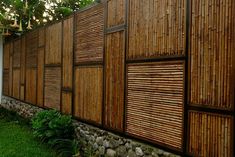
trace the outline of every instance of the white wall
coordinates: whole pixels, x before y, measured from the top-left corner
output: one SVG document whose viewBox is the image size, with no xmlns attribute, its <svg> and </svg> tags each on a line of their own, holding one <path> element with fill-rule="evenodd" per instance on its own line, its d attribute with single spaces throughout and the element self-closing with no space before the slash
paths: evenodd
<svg viewBox="0 0 235 157">
<path fill-rule="evenodd" d="M 2 87 L 3 73 L 3 39 L 1 34 L 0 36 L 0 102 L 1 104 L 2 91 Z"/>
</svg>

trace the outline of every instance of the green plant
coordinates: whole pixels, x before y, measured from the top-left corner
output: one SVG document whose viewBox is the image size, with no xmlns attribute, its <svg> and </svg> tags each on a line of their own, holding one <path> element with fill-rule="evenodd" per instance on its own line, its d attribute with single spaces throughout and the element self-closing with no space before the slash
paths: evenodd
<svg viewBox="0 0 235 157">
<path fill-rule="evenodd" d="M 73 155 L 74 143 L 73 141 L 74 137 L 74 128 L 72 124 L 72 121 L 71 116 L 63 115 L 61 115 L 58 111 L 54 110 L 45 110 L 36 114 L 32 119 L 32 128 L 34 129 L 34 133 L 35 137 L 39 138 L 42 142 L 48 143 L 51 147 L 57 150 L 60 155 L 60 156 L 64 156 L 68 157 Z"/>
</svg>

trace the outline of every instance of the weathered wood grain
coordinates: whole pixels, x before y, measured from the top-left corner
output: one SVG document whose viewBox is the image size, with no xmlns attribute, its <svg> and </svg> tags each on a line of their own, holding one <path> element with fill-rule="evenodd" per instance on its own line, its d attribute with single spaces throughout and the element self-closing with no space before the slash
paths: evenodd
<svg viewBox="0 0 235 157">
<path fill-rule="evenodd" d="M 77 67 L 75 71 L 75 87 L 74 91 L 75 95 L 74 100 L 74 104 L 75 116 L 76 116 L 83 119 L 95 122 L 101 124 L 102 120 L 102 113 L 103 85 L 103 70 L 101 66 L 90 66 L 86 67 Z"/>
<path fill-rule="evenodd" d="M 107 3 L 107 26 L 108 28 L 123 24 L 125 23 L 125 12 L 126 4 L 126 0 L 108 0 Z"/>
<path fill-rule="evenodd" d="M 72 114 L 72 93 L 62 92 L 62 105 L 61 103 L 62 107 L 62 112 L 66 114 Z"/>
<path fill-rule="evenodd" d="M 13 85 L 12 83 L 13 87 L 12 85 L 13 91 L 12 96 L 15 98 L 20 99 L 20 69 L 13 69 Z"/>
<path fill-rule="evenodd" d="M 36 104 L 37 102 L 36 103 L 36 99 L 37 93 L 36 95 L 37 89 L 37 84 L 36 86 L 37 82 L 37 70 L 34 68 L 27 68 L 26 71 L 26 77 L 25 92 L 25 101 L 32 104 Z"/>
<path fill-rule="evenodd" d="M 106 79 L 105 86 L 105 117 L 104 122 L 105 126 L 114 129 L 118 129 L 116 130 L 122 131 L 123 127 L 124 102 L 124 74 L 125 68 L 124 70 L 125 64 L 125 44 L 124 31 L 123 31 L 107 35 L 106 44 L 105 63 L 106 65 L 104 70 L 105 70 Z"/>
<path fill-rule="evenodd" d="M 43 89 L 44 85 L 44 47 L 42 47 L 38 49 L 38 58 L 36 59 L 38 59 L 37 63 L 38 61 L 37 76 L 37 105 L 42 106 L 43 106 L 43 102 L 44 96 L 43 98 L 44 87 Z"/>
</svg>

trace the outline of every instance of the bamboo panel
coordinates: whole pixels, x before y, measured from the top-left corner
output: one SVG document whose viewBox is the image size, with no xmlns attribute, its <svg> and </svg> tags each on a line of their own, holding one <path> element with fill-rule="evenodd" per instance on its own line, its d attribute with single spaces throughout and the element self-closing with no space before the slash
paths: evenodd
<svg viewBox="0 0 235 157">
<path fill-rule="evenodd" d="M 39 30 L 38 37 L 39 35 L 38 40 L 38 47 L 41 47 L 45 45 L 45 31 L 44 27 L 40 28 Z"/>
<path fill-rule="evenodd" d="M 45 69 L 45 85 L 44 102 L 44 106 L 55 109 L 60 110 L 61 90 L 61 68 L 59 67 L 50 67 L 46 68 Z"/>
<path fill-rule="evenodd" d="M 37 77 L 37 105 L 42 106 L 43 106 L 43 97 L 44 87 L 43 89 L 44 85 L 44 47 L 42 47 L 38 49 L 38 62 Z"/>
<path fill-rule="evenodd" d="M 25 89 L 24 85 L 21 85 L 20 88 L 20 100 L 24 100 L 23 101 L 25 100 Z"/>
<path fill-rule="evenodd" d="M 78 63 L 85 62 L 98 61 L 102 61 L 103 59 L 103 50 L 104 22 L 104 13 L 103 4 L 98 4 L 98 5 L 80 13 L 76 14 L 75 39 L 75 62 Z"/>
<path fill-rule="evenodd" d="M 189 142 L 188 151 L 194 155 L 196 157 L 232 157 L 232 151 L 233 149 L 232 145 L 233 137 L 234 132 L 232 132 L 233 118 L 230 116 L 225 116 L 207 113 L 190 111 L 189 114 L 189 135 L 190 139 Z"/>
<path fill-rule="evenodd" d="M 127 68 L 127 83 L 128 81 L 127 90 L 127 132 L 141 137 L 168 145 L 177 148 L 181 149 L 182 145 L 183 116 L 184 92 L 184 63 L 181 61 L 168 61 L 170 62 L 143 63 L 129 64 Z"/>
<path fill-rule="evenodd" d="M 36 103 L 37 89 L 37 80 L 36 82 L 37 78 L 37 70 L 33 68 L 29 68 L 27 69 L 26 70 L 26 77 L 25 92 L 25 101 L 32 104 L 36 104 L 37 102 Z"/>
<path fill-rule="evenodd" d="M 233 69 L 234 48 L 235 42 L 231 42 L 234 35 L 234 25 L 231 24 L 235 22 L 234 15 L 235 14 L 234 7 L 234 0 L 219 0 L 215 1 L 211 0 L 206 0 L 204 1 L 192 1 L 192 15 L 191 38 L 190 63 L 191 77 L 190 82 L 191 86 L 190 95 L 190 103 L 193 104 L 200 105 L 208 107 L 230 110 L 234 108 L 233 104 L 234 94 L 234 89 L 232 85 L 234 81 L 232 67 Z"/>
<path fill-rule="evenodd" d="M 125 10 L 126 0 L 108 0 L 107 3 L 107 26 L 108 28 L 111 27 L 123 24 L 125 23 Z"/>
<path fill-rule="evenodd" d="M 62 78 L 63 82 L 63 87 L 67 87 L 72 88 L 72 84 L 73 70 L 73 17 L 70 18 L 65 20 L 64 19 L 63 28 L 63 70 L 62 68 L 63 74 Z"/>
<path fill-rule="evenodd" d="M 29 33 L 26 35 L 26 67 L 31 68 L 36 68 L 37 66 L 37 56 L 38 40 L 38 31 L 34 31 Z"/>
<path fill-rule="evenodd" d="M 61 48 L 62 42 L 62 23 L 60 22 L 58 23 L 57 23 L 47 27 L 46 30 L 46 43 L 45 47 L 46 49 L 45 58 L 46 56 L 45 64 L 60 64 L 61 62 L 61 54 L 62 46 Z"/>
<path fill-rule="evenodd" d="M 122 32 L 118 32 L 111 34 L 107 35 L 106 46 L 106 54 L 105 58 L 106 58 L 105 64 L 106 62 L 105 72 L 106 76 L 105 89 L 105 117 L 104 121 L 105 126 L 122 131 L 123 127 L 124 102 L 124 88 L 125 56 L 125 47 L 124 49 L 125 44 L 124 31 L 120 31 Z"/>
<path fill-rule="evenodd" d="M 4 70 L 3 73 L 3 94 L 5 95 L 9 95 L 9 70 Z"/>
<path fill-rule="evenodd" d="M 20 69 L 13 69 L 13 85 L 12 89 L 13 87 L 13 92 L 12 96 L 15 98 L 20 99 Z"/>
<path fill-rule="evenodd" d="M 161 56 L 169 56 L 184 55 L 185 43 L 185 6 L 185 0 L 133 0 L 129 0 L 129 15 L 128 24 L 129 38 L 128 59 L 136 59 L 155 58 Z"/>
<path fill-rule="evenodd" d="M 91 66 L 87 67 L 82 67 L 76 68 L 75 73 L 75 87 L 74 91 L 75 91 L 74 103 L 75 116 L 86 120 L 93 121 L 97 123 L 101 124 L 102 118 L 102 109 L 103 89 L 103 70 L 101 66 L 100 67 L 94 66 Z"/>
<path fill-rule="evenodd" d="M 21 63 L 20 64 L 21 50 L 21 40 L 20 39 L 16 39 L 18 40 L 14 41 L 13 46 L 13 68 L 19 68 Z"/>
<path fill-rule="evenodd" d="M 13 75 L 13 62 L 12 58 L 13 60 L 12 54 L 13 56 L 13 42 L 10 42 L 10 44 L 9 48 L 10 46 L 9 50 L 10 54 L 9 65 L 9 96 L 12 96 L 12 89 Z"/>
<path fill-rule="evenodd" d="M 70 93 L 62 92 L 62 112 L 66 114 L 72 114 L 72 93 Z"/>
<path fill-rule="evenodd" d="M 9 69 L 9 65 L 10 53 L 10 43 L 7 43 L 5 44 L 4 45 L 3 61 L 3 68 L 5 69 Z"/>
<path fill-rule="evenodd" d="M 19 75 L 21 75 L 20 80 L 21 80 L 21 84 L 25 84 L 25 67 L 26 63 L 25 65 L 26 59 L 26 47 L 25 43 L 26 43 L 25 37 L 24 35 L 21 39 L 21 66 L 20 64 L 21 71 L 20 69 L 21 74 Z"/>
</svg>

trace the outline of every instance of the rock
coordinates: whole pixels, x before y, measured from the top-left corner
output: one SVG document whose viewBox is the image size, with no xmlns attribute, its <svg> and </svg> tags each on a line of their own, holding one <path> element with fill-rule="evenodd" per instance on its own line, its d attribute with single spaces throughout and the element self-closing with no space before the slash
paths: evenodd
<svg viewBox="0 0 235 157">
<path fill-rule="evenodd" d="M 92 147 L 93 147 L 94 150 L 97 150 L 99 146 L 98 145 L 97 143 L 94 143 Z"/>
<path fill-rule="evenodd" d="M 115 151 L 111 149 L 107 149 L 107 154 L 106 152 L 107 157 L 115 157 L 116 155 L 116 151 Z"/>
<path fill-rule="evenodd" d="M 105 153 L 105 148 L 106 147 L 102 146 L 100 147 L 99 148 L 99 155 L 104 155 Z"/>
<path fill-rule="evenodd" d="M 157 151 L 158 155 L 163 155 L 164 151 L 160 149 Z"/>
<path fill-rule="evenodd" d="M 144 154 L 141 148 L 140 147 L 136 147 L 135 150 L 136 155 L 139 156 L 143 156 Z"/>
<path fill-rule="evenodd" d="M 137 157 L 136 153 L 134 151 L 130 150 L 129 149 L 127 157 Z"/>
<path fill-rule="evenodd" d="M 125 145 L 126 149 L 129 149 L 127 150 L 132 149 L 132 146 L 128 141 Z"/>
<path fill-rule="evenodd" d="M 119 157 L 123 157 L 127 155 L 127 151 L 125 146 L 120 146 L 116 149 L 117 155 Z"/>
<path fill-rule="evenodd" d="M 166 152 L 164 152 L 163 155 L 165 157 L 169 157 L 170 155 L 170 153 Z"/>
<path fill-rule="evenodd" d="M 110 144 L 109 141 L 105 140 L 103 142 L 103 146 L 106 148 L 110 148 Z"/>
<path fill-rule="evenodd" d="M 152 157 L 159 157 L 159 155 L 154 151 L 151 153 Z"/>
<path fill-rule="evenodd" d="M 103 145 L 103 137 L 97 137 L 96 139 L 96 143 L 99 145 Z"/>
<path fill-rule="evenodd" d="M 111 149 L 112 148 L 117 148 L 119 145 L 118 141 L 114 140 L 116 139 L 111 138 L 109 141 Z"/>
</svg>

